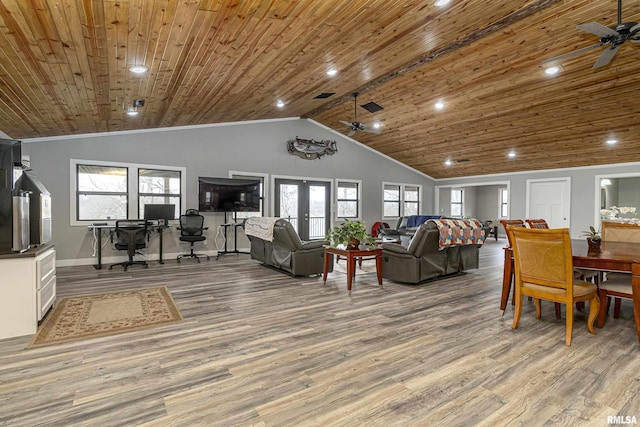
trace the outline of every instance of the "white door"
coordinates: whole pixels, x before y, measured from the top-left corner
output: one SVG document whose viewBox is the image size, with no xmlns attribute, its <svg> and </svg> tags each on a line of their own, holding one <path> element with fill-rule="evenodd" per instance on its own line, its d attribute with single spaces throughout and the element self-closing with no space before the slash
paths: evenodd
<svg viewBox="0 0 640 427">
<path fill-rule="evenodd" d="M 545 219 L 551 228 L 570 228 L 570 178 L 556 178 L 558 179 L 538 180 L 527 180 L 527 197 L 526 216 L 530 219 Z"/>
</svg>

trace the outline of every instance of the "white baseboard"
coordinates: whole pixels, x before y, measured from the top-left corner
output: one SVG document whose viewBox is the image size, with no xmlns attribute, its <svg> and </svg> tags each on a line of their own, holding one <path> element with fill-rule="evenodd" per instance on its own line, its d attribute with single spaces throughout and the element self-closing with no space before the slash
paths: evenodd
<svg viewBox="0 0 640 427">
<path fill-rule="evenodd" d="M 97 257 L 92 257 L 90 258 L 66 259 L 67 260 L 56 259 L 56 267 L 66 267 L 88 265 L 92 265 L 97 264 Z M 128 260 L 128 256 L 124 256 L 114 256 L 102 257 L 101 262 L 103 266 L 121 262 Z M 189 252 L 177 252 L 173 253 L 163 253 L 163 261 L 175 261 L 177 256 Z M 134 259 L 138 260 L 155 261 L 159 260 L 159 253 L 153 253 L 143 257 L 138 256 Z M 208 255 L 211 257 L 217 256 L 218 250 L 212 250 L 208 251 L 204 250 L 199 250 L 195 252 Z"/>
</svg>

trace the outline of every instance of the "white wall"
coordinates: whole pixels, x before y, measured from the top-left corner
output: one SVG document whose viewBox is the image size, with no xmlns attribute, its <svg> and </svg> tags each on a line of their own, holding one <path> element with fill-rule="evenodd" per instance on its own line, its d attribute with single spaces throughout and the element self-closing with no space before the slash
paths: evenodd
<svg viewBox="0 0 640 427">
<path fill-rule="evenodd" d="M 618 207 L 634 206 L 640 208 L 640 177 L 629 178 L 619 178 L 614 180 L 617 184 L 618 194 L 616 203 L 609 203 L 608 206 L 620 206 Z"/>
<path fill-rule="evenodd" d="M 363 219 L 369 226 L 382 217 L 382 182 L 387 181 L 423 185 L 423 205 L 421 211 L 428 212 L 433 210 L 434 180 L 307 120 L 294 119 L 276 121 L 243 123 L 131 133 L 118 133 L 59 138 L 23 140 L 23 151 L 30 156 L 32 169 L 52 194 L 53 236 L 59 265 L 84 264 L 93 263 L 93 238 L 85 226 L 70 226 L 70 159 L 93 160 L 186 167 L 186 190 L 184 209 L 197 207 L 197 176 L 227 177 L 230 170 L 309 178 L 338 178 L 363 180 Z M 320 140 L 329 139 L 338 141 L 338 153 L 315 160 L 305 160 L 289 154 L 285 142 L 296 137 Z M 175 229 L 164 232 L 165 259 L 185 251 L 186 245 L 178 242 L 178 234 Z M 210 228 L 208 248 L 210 252 L 215 248 L 212 239 L 216 229 L 223 221 L 223 214 L 206 214 L 207 224 Z M 110 257 L 121 257 L 108 243 L 104 249 L 103 262 L 111 262 Z M 246 241 L 240 241 L 238 247 L 247 247 Z M 149 254 L 154 256 L 154 241 Z"/>
<path fill-rule="evenodd" d="M 489 186 L 477 186 L 477 196 L 475 217 L 482 221 L 499 219 L 500 211 L 500 194 L 499 190 L 507 187 L 503 185 L 491 185 Z"/>
</svg>

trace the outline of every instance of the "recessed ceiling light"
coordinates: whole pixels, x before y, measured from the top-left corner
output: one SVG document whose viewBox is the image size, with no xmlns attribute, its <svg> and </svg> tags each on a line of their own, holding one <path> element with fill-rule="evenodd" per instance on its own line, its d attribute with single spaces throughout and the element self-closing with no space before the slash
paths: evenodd
<svg viewBox="0 0 640 427">
<path fill-rule="evenodd" d="M 148 71 L 148 69 L 146 66 L 142 65 L 137 65 L 129 67 L 129 71 L 136 74 L 140 74 L 144 73 Z"/>
<path fill-rule="evenodd" d="M 437 110 L 441 110 L 444 109 L 444 103 L 441 101 L 439 101 L 435 103 L 434 106 Z"/>
<path fill-rule="evenodd" d="M 615 139 L 608 139 L 607 141 L 606 139 L 606 144 L 610 145 L 614 145 L 617 144 L 618 141 Z"/>
<path fill-rule="evenodd" d="M 516 156 L 516 155 L 515 151 L 511 151 L 508 153 L 508 157 L 511 158 L 515 158 Z"/>
<path fill-rule="evenodd" d="M 337 75 L 338 71 L 336 70 L 338 69 L 332 68 L 327 71 L 327 75 L 332 77 L 336 75 Z"/>
<path fill-rule="evenodd" d="M 553 66 L 545 68 L 545 74 L 549 75 L 550 76 L 557 74 L 560 70 L 560 67 L 556 66 Z"/>
<path fill-rule="evenodd" d="M 135 110 L 130 110 L 126 112 L 127 115 L 132 116 L 137 116 L 139 113 L 139 111 Z"/>
<path fill-rule="evenodd" d="M 450 159 L 446 159 L 448 160 L 445 160 L 444 164 L 447 166 L 451 166 L 452 165 L 452 161 Z"/>
<path fill-rule="evenodd" d="M 285 104 L 282 100 L 278 100 L 276 104 L 276 105 L 278 108 L 282 108 L 286 105 Z"/>
<path fill-rule="evenodd" d="M 450 0 L 436 0 L 434 3 L 434 5 L 440 7 L 445 6 L 450 3 Z"/>
</svg>

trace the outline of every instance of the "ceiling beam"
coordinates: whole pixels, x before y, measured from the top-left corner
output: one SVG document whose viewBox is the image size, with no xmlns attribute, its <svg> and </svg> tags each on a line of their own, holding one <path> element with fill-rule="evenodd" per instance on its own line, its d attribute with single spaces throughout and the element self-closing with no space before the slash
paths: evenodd
<svg viewBox="0 0 640 427">
<path fill-rule="evenodd" d="M 352 91 L 302 115 L 301 118 L 311 118 L 316 115 L 331 109 L 338 105 L 353 99 L 352 93 L 362 94 L 388 82 L 397 77 L 415 70 L 423 65 L 451 52 L 468 45 L 489 35 L 505 28 L 512 24 L 537 13 L 564 0 L 539 0 L 514 12 L 492 24 L 478 30 L 441 48 L 423 55 L 415 60 L 368 83 Z"/>
</svg>

